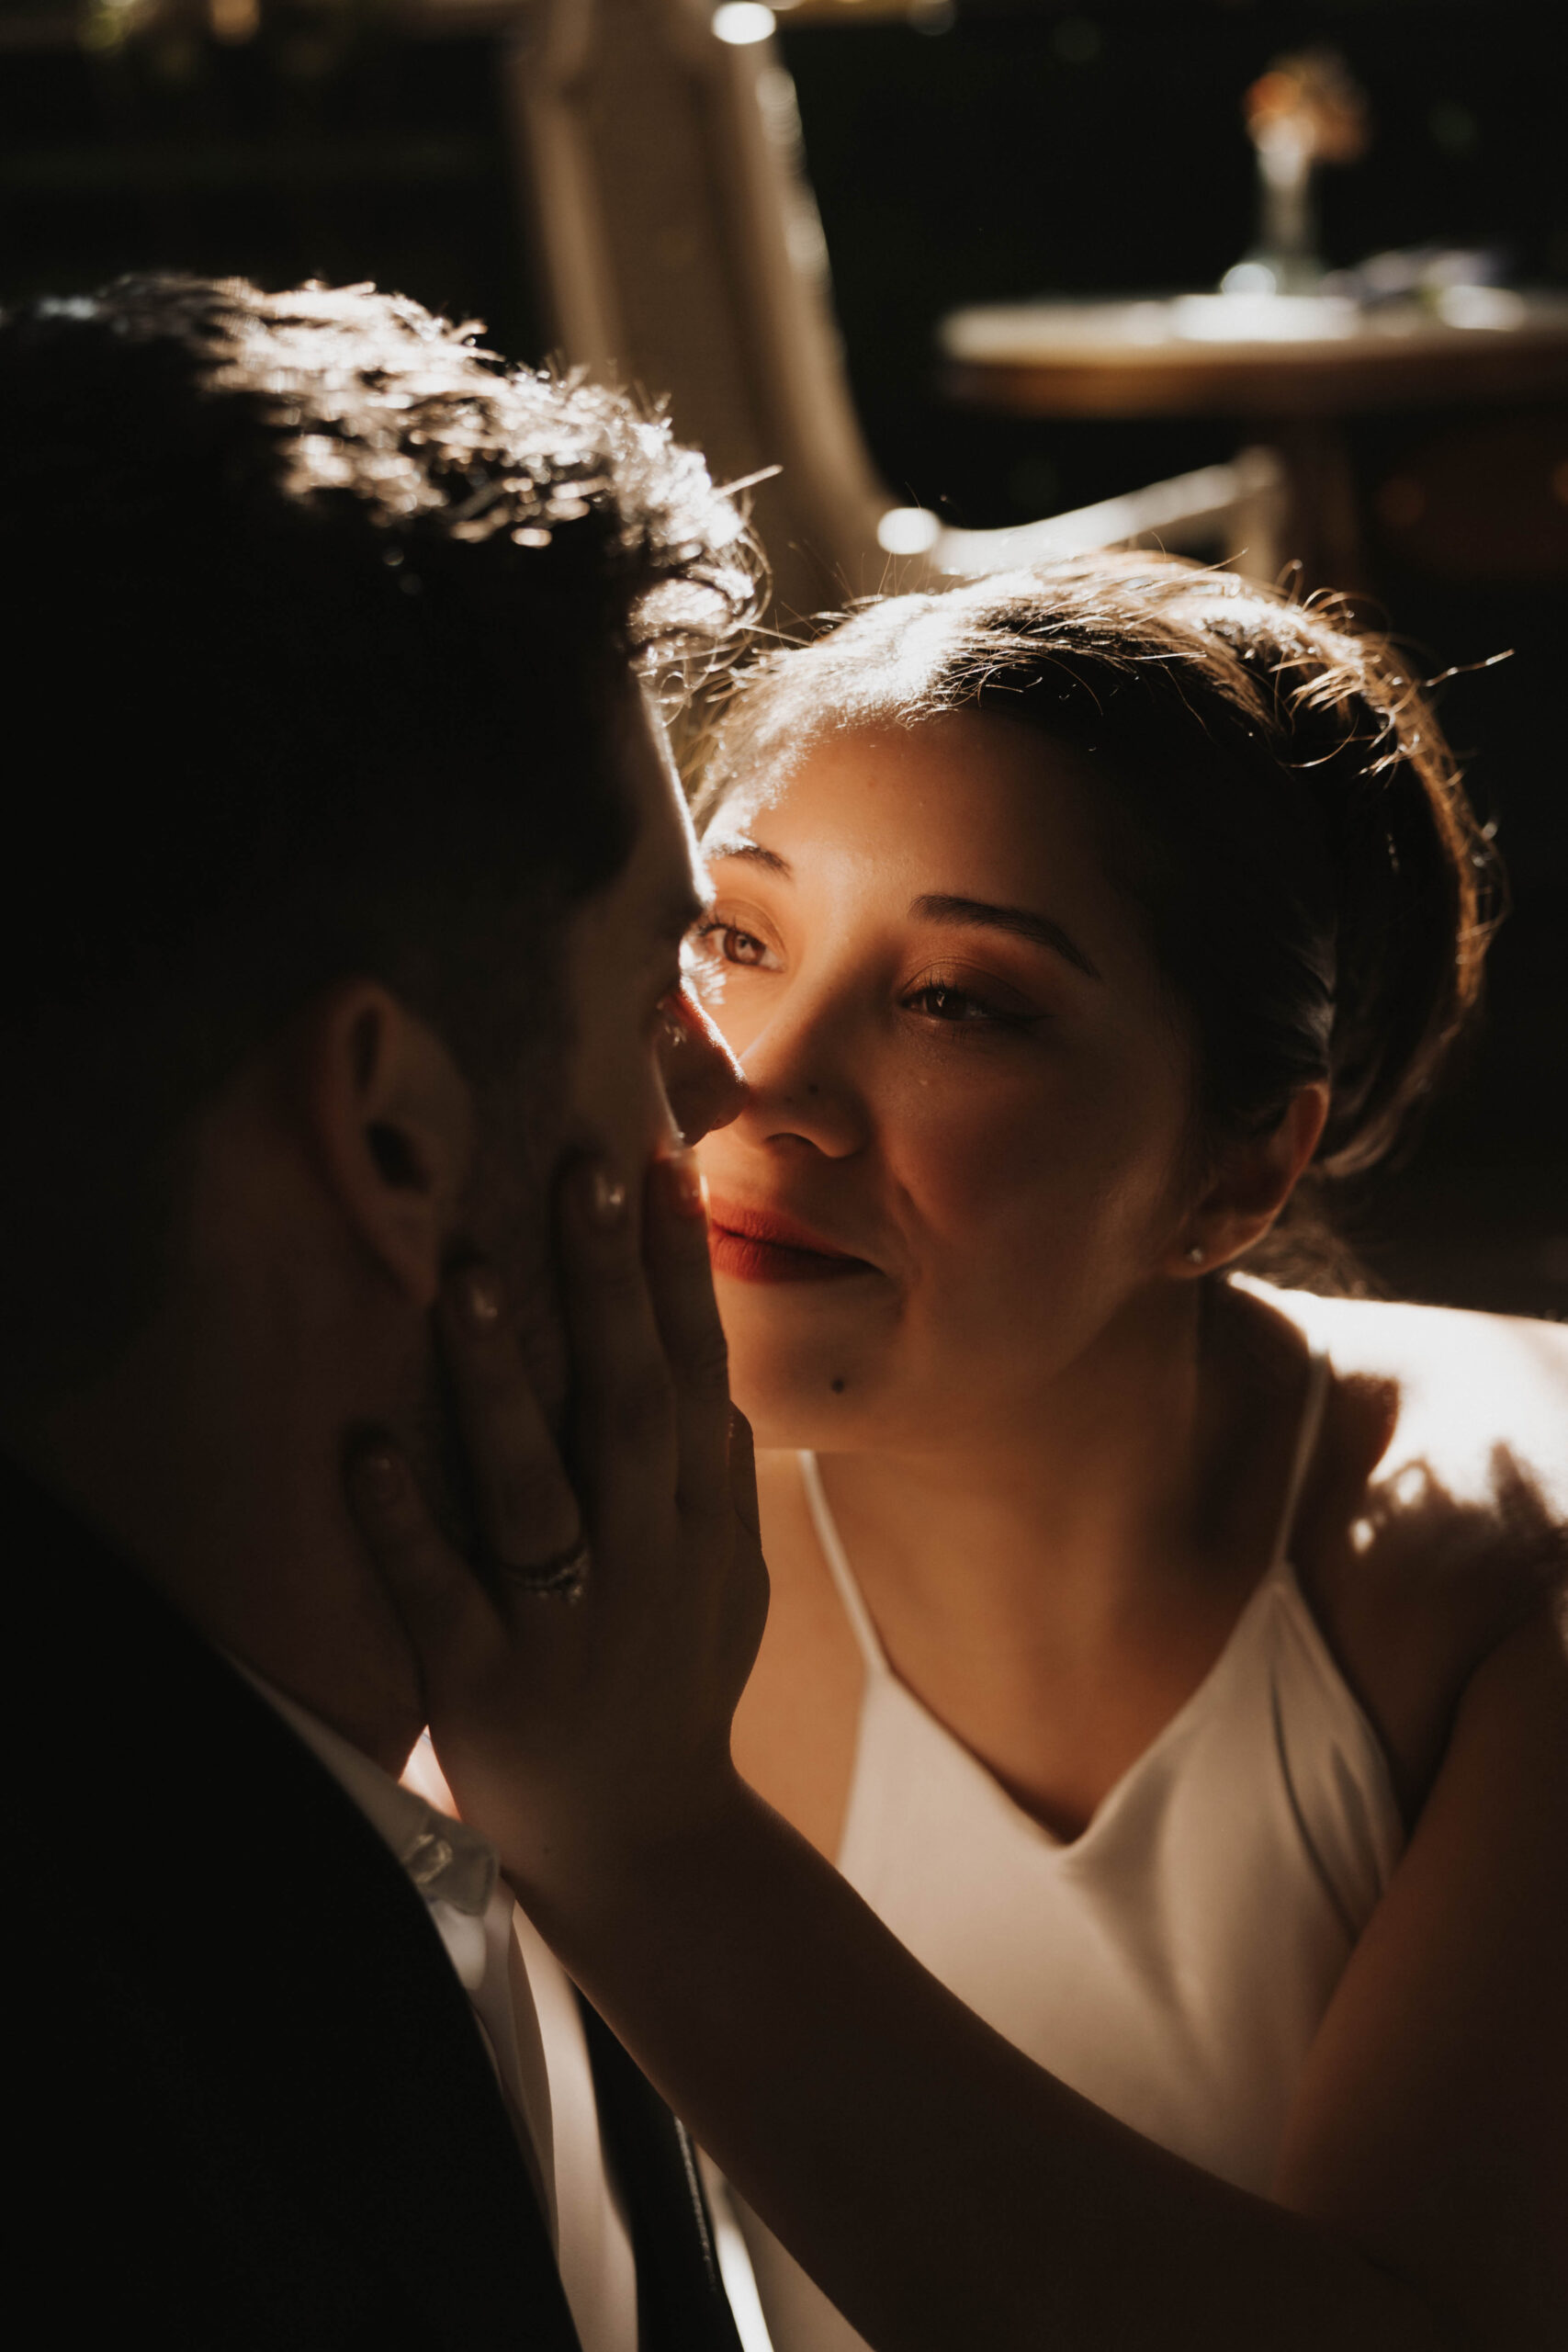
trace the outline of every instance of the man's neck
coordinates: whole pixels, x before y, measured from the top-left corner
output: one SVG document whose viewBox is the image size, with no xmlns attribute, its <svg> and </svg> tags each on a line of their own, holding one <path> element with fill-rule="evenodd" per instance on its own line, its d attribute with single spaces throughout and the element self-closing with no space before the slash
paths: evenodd
<svg viewBox="0 0 1568 2352">
<path fill-rule="evenodd" d="M 423 1711 L 412 1658 L 400 1625 L 356 1538 L 341 1489 L 342 1434 L 352 1416 L 333 1414 L 299 1368 L 279 1364 L 265 1377 L 238 1351 L 197 1348 L 167 1319 L 138 1339 L 108 1375 L 34 1414 L 7 1413 L 3 1440 L 14 1457 L 137 1569 L 209 1640 L 310 1710 L 395 1776 L 423 1727 Z"/>
</svg>

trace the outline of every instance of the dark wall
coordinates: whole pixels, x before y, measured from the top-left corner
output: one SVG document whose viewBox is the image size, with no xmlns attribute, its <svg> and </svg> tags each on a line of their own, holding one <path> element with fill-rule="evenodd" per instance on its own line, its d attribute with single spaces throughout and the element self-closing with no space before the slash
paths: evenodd
<svg viewBox="0 0 1568 2352">
<path fill-rule="evenodd" d="M 182 28 L 96 51 L 70 41 L 8 47 L 0 13 L 0 300 L 37 291 L 85 289 L 127 268 L 166 266 L 248 275 L 265 284 L 370 279 L 408 292 L 449 315 L 483 316 L 502 348 L 530 355 L 541 339 L 530 293 L 490 40 L 397 40 L 374 14 L 328 10 L 265 17 L 262 36 L 243 45 L 223 45 Z"/>
</svg>

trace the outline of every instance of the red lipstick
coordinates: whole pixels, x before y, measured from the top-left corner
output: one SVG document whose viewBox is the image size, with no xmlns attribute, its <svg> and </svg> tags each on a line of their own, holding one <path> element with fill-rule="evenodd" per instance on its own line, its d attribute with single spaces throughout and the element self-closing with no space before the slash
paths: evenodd
<svg viewBox="0 0 1568 2352">
<path fill-rule="evenodd" d="M 878 1271 L 866 1260 L 841 1250 L 795 1220 L 776 1212 L 742 1209 L 716 1200 L 710 1203 L 708 1233 L 711 1261 L 715 1271 L 749 1283 L 773 1283 L 831 1281 Z"/>
</svg>

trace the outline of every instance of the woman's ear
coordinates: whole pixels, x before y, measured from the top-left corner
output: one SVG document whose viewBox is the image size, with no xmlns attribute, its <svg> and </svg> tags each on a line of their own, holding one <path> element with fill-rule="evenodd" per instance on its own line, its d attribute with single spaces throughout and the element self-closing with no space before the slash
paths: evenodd
<svg viewBox="0 0 1568 2352">
<path fill-rule="evenodd" d="M 381 984 L 366 979 L 340 984 L 310 1008 L 303 1038 L 306 1115 L 321 1171 L 356 1238 L 415 1306 L 429 1306 L 437 1296 L 444 1254 L 469 1167 L 473 1118 L 472 1091 L 440 1035 Z"/>
<path fill-rule="evenodd" d="M 1283 1209 L 1317 1146 L 1329 1107 L 1329 1091 L 1325 1083 L 1314 1082 L 1297 1090 L 1279 1125 L 1266 1136 L 1237 1140 L 1224 1147 L 1208 1185 L 1183 1222 L 1171 1271 L 1190 1276 L 1210 1272 L 1239 1256 L 1268 1231 Z"/>
</svg>

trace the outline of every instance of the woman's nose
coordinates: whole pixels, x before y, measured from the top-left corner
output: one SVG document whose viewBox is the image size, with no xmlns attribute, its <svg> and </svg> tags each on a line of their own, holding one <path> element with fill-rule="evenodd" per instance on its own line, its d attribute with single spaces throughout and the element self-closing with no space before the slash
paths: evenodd
<svg viewBox="0 0 1568 2352">
<path fill-rule="evenodd" d="M 693 1145 L 705 1135 L 735 1120 L 747 1098 L 748 1089 L 743 1071 L 719 1031 L 689 989 L 683 987 L 664 1001 L 665 1018 L 660 1056 L 662 1080 L 673 1119 L 686 1146 Z"/>
<path fill-rule="evenodd" d="M 741 1124 L 747 1135 L 772 1147 L 801 1144 L 831 1159 L 852 1156 L 866 1145 L 871 1116 L 855 1072 L 855 1057 L 841 1003 L 833 1000 L 802 1000 L 782 1008 L 745 1046 L 743 1067 L 748 1091 Z"/>
</svg>

